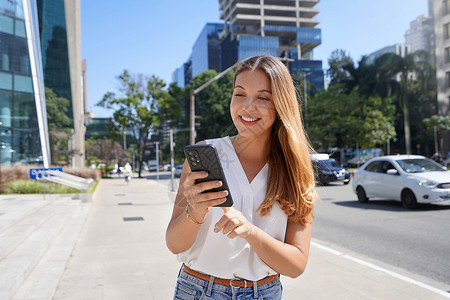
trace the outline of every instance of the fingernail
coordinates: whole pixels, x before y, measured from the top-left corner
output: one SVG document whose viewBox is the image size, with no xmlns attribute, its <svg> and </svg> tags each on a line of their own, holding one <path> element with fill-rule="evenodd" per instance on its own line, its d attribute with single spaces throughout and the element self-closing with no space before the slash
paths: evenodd
<svg viewBox="0 0 450 300">
<path fill-rule="evenodd" d="M 216 181 L 216 186 L 221 186 L 222 184 L 222 182 L 220 181 Z"/>
<path fill-rule="evenodd" d="M 215 233 L 219 232 L 218 231 L 217 227 L 215 227 L 214 230 Z"/>
<path fill-rule="evenodd" d="M 202 174 L 202 176 L 207 176 L 208 175 L 206 171 L 205 170 Z"/>
<path fill-rule="evenodd" d="M 226 190 L 222 192 L 221 195 L 227 195 L 228 194 L 228 190 L 227 192 Z"/>
</svg>

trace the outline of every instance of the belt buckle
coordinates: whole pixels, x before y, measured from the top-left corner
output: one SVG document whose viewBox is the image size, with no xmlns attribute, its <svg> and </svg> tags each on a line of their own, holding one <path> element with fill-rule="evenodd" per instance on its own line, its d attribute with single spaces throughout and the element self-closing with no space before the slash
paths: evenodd
<svg viewBox="0 0 450 300">
<path fill-rule="evenodd" d="M 244 287 L 242 288 L 246 288 L 247 287 L 247 283 L 246 280 L 232 279 L 230 281 L 230 287 L 237 288 L 241 287 L 239 286 L 233 286 L 233 281 L 237 281 L 238 282 L 243 281 L 244 283 Z"/>
</svg>

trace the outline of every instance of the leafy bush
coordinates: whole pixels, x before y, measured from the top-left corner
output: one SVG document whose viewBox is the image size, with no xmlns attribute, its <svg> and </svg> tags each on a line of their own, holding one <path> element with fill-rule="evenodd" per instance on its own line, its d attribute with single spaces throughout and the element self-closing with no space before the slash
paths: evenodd
<svg viewBox="0 0 450 300">
<path fill-rule="evenodd" d="M 34 185 L 30 182 L 39 183 L 34 181 L 29 178 L 30 169 L 34 168 L 38 168 L 38 166 L 30 165 L 22 165 L 24 166 L 2 167 L 0 177 L 0 193 L 12 193 L 14 192 L 9 192 L 7 186 L 9 186 L 9 183 L 17 181 L 27 181 L 31 183 L 16 183 L 17 185 L 22 186 L 28 186 L 22 188 L 25 190 L 30 189 L 32 192 Z M 91 178 L 96 181 L 100 178 L 100 174 L 99 170 L 92 169 L 88 168 L 74 168 L 64 167 L 63 172 L 84 178 Z M 64 191 L 63 187 L 61 193 L 68 193 L 79 192 L 78 190 L 70 188 L 73 191 Z M 40 193 L 41 189 L 38 189 L 38 193 Z M 45 183 L 46 187 L 49 183 Z M 61 188 L 56 188 L 54 189 L 58 190 Z"/>
<path fill-rule="evenodd" d="M 92 185 L 90 189 L 83 191 L 70 187 L 58 184 L 52 183 L 45 183 L 32 180 L 15 180 L 17 181 L 12 181 L 5 184 L 5 193 L 10 194 L 41 194 L 45 193 L 52 194 L 80 193 L 91 193 L 96 189 L 97 181 Z"/>
</svg>

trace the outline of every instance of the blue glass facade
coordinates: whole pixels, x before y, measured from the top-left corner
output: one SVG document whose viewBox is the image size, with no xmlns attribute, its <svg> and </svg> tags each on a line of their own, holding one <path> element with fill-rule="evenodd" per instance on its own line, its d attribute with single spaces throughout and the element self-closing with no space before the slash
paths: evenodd
<svg viewBox="0 0 450 300">
<path fill-rule="evenodd" d="M 39 20 L 39 29 L 41 38 L 42 60 L 43 65 L 45 86 L 53 90 L 58 96 L 66 98 L 72 103 L 72 95 L 70 77 L 69 59 L 68 52 L 65 10 L 64 0 L 36 0 L 37 4 Z M 68 109 L 68 116 L 73 119 L 73 108 Z"/>
<path fill-rule="evenodd" d="M 219 36 L 224 28 L 224 24 L 211 23 L 207 23 L 200 34 L 195 43 L 192 50 L 192 76 L 199 74 L 206 70 L 211 69 L 218 71 L 222 70 L 221 69 L 221 60 L 220 41 Z"/>
<path fill-rule="evenodd" d="M 39 34 L 35 26 L 37 22 L 36 8 L 33 1 L 23 0 L 0 1 L 0 164 L 9 165 L 16 163 L 39 163 L 48 164 L 49 153 L 47 125 L 40 58 Z M 30 24 L 27 29 L 25 24 Z"/>
<path fill-rule="evenodd" d="M 258 55 L 270 55 L 276 57 L 288 57 L 290 61 L 286 62 L 292 74 L 297 73 L 307 73 L 307 78 L 313 85 L 315 91 L 321 91 L 324 87 L 324 81 L 321 61 L 312 60 L 312 51 L 316 46 L 321 44 L 322 37 L 321 29 L 308 27 L 301 27 L 282 25 L 265 25 L 260 32 L 251 25 L 243 24 L 234 24 L 231 29 L 229 24 L 225 33 L 224 31 L 224 24 L 220 24 L 208 23 L 201 32 L 193 48 L 191 59 L 185 64 L 184 83 L 189 83 L 192 77 L 208 69 L 214 69 L 220 72 L 235 64 L 239 60 Z M 298 52 L 300 48 L 302 52 L 299 58 Z M 181 78 L 176 80 L 180 84 Z"/>
<path fill-rule="evenodd" d="M 317 28 L 297 27 L 290 26 L 274 25 L 266 25 L 264 28 L 265 32 L 292 32 L 296 33 L 297 39 L 297 43 L 301 43 L 301 44 L 305 43 L 316 44 L 316 45 L 321 44 L 322 37 L 321 36 L 321 29 Z"/>
<path fill-rule="evenodd" d="M 278 37 L 274 36 L 253 36 L 241 35 L 239 39 L 238 56 L 239 60 L 258 55 L 265 55 L 278 56 L 279 41 Z"/>
</svg>

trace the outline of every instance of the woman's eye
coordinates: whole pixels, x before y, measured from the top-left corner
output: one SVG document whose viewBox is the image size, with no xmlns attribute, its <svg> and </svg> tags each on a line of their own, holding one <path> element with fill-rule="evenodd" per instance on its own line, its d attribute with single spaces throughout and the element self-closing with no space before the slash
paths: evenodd
<svg viewBox="0 0 450 300">
<path fill-rule="evenodd" d="M 235 94 L 234 95 L 234 96 L 238 97 L 245 96 L 242 94 L 237 94 L 239 93 Z"/>
<path fill-rule="evenodd" d="M 267 101 L 271 100 L 270 99 L 266 97 L 259 97 L 259 99 Z"/>
</svg>

